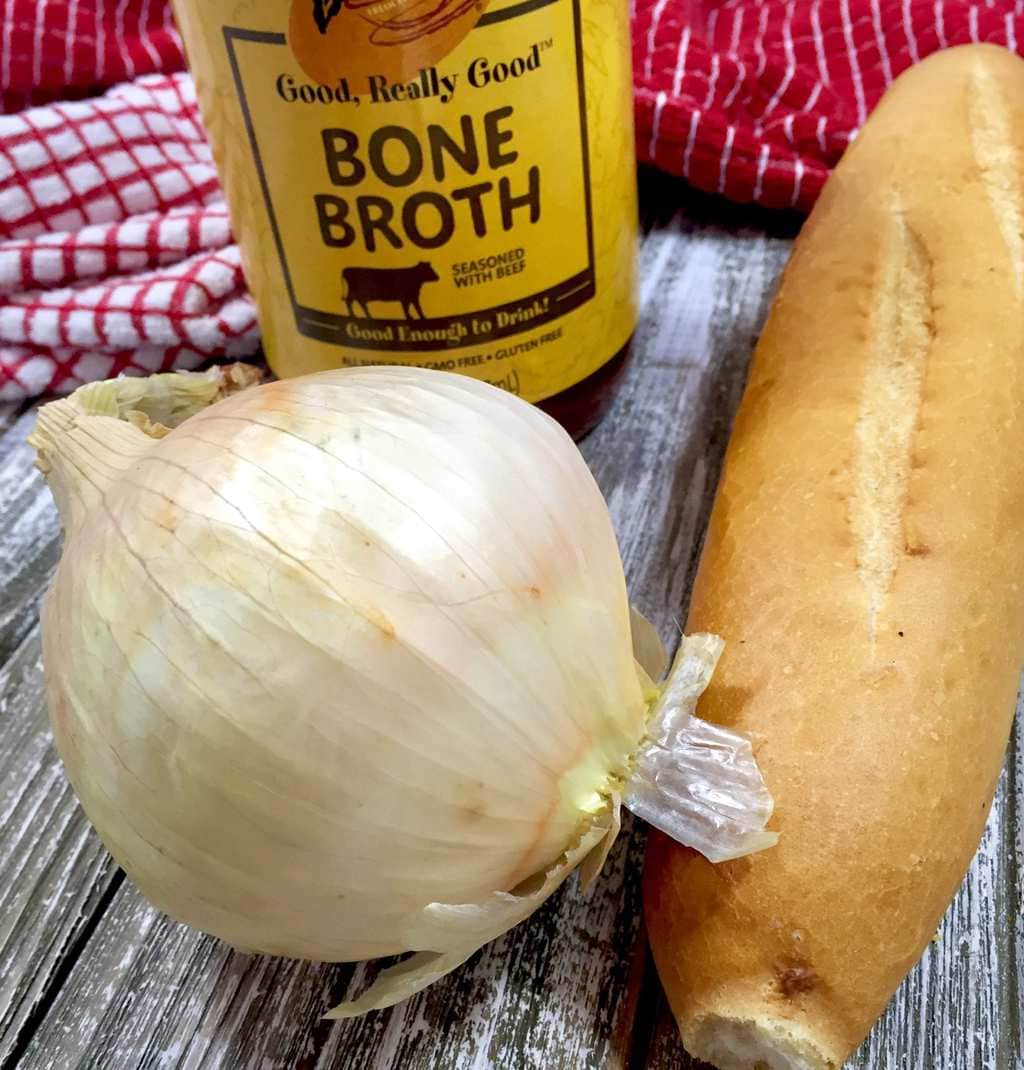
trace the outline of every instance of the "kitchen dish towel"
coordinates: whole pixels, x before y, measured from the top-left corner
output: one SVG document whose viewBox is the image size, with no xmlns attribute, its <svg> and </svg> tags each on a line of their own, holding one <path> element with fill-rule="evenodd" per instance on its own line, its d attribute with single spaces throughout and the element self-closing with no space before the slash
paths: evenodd
<svg viewBox="0 0 1024 1070">
<path fill-rule="evenodd" d="M 634 0 L 634 67 L 639 159 L 687 178 L 694 186 L 743 202 L 753 202 L 775 209 L 810 210 L 828 175 L 890 82 L 909 66 L 937 50 L 971 42 L 989 42 L 1018 51 L 1024 44 L 1024 2 L 944 0 L 728 0 L 718 3 L 695 0 Z"/>
<path fill-rule="evenodd" d="M 3 0 L 0 9 L 0 340 L 0 402 L 68 391 L 93 378 L 200 365 L 211 358 L 248 356 L 259 348 L 258 326 L 188 76 L 168 0 Z M 1017 50 L 1024 39 L 1024 0 L 763 0 L 632 0 L 638 156 L 706 191 L 776 209 L 809 210 L 829 173 L 890 81 L 908 66 L 939 48 L 985 40 Z"/>
<path fill-rule="evenodd" d="M 84 382 L 127 372 L 137 374 L 197 366 L 214 357 L 240 357 L 256 352 L 259 342 L 254 303 L 248 293 L 211 155 L 199 118 L 192 81 L 186 73 L 147 75 L 92 99 L 48 104 L 0 118 L 0 401 L 69 391 Z"/>
</svg>

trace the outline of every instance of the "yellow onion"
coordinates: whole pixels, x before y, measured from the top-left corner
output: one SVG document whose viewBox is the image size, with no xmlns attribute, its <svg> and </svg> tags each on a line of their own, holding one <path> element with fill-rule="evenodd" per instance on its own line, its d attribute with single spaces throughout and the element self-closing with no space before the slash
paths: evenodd
<svg viewBox="0 0 1024 1070">
<path fill-rule="evenodd" d="M 113 856 L 156 907 L 244 949 L 335 962 L 419 951 L 339 1015 L 390 1004 L 430 982 L 532 911 L 584 859 L 597 869 L 618 827 L 618 799 L 636 770 L 647 769 L 637 798 L 657 797 L 658 754 L 669 753 L 712 669 L 718 648 L 709 636 L 683 647 L 689 670 L 676 673 L 675 728 L 649 732 L 661 692 L 637 662 L 622 566 L 606 505 L 580 454 L 563 430 L 539 410 L 473 379 L 411 369 L 373 367 L 251 387 L 239 370 L 94 384 L 42 409 L 33 439 L 65 524 L 65 550 L 43 611 L 44 652 L 49 706 L 56 742 L 77 795 Z M 770 802 L 746 746 L 733 737 L 747 778 L 728 801 L 747 821 L 739 838 L 712 820 L 708 841 L 733 839 L 724 856 L 766 846 Z M 675 760 L 668 790 L 677 803 L 688 790 L 689 774 Z"/>
</svg>

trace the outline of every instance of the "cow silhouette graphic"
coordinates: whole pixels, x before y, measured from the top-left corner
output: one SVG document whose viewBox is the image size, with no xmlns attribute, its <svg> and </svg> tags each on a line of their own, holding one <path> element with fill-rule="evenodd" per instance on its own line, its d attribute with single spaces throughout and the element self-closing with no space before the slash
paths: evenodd
<svg viewBox="0 0 1024 1070">
<path fill-rule="evenodd" d="M 423 285 L 440 279 L 434 268 L 428 261 L 421 261 L 413 266 L 398 268 L 381 268 L 349 267 L 342 270 L 342 280 L 346 289 L 343 299 L 349 316 L 357 317 L 356 307 L 361 306 L 364 318 L 375 318 L 368 307 L 371 302 L 399 302 L 407 319 L 413 319 L 413 310 L 420 319 L 426 318 L 422 308 L 420 298 Z"/>
</svg>

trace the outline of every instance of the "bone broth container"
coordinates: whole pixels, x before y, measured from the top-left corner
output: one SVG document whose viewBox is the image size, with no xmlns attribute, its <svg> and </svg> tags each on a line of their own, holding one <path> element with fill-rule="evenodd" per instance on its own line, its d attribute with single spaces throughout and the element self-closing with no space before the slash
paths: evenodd
<svg viewBox="0 0 1024 1070">
<path fill-rule="evenodd" d="M 463 373 L 492 383 L 543 405 L 578 435 L 594 424 L 606 407 L 628 354 L 635 323 L 636 198 L 627 4 L 617 0 L 176 0 L 176 11 L 252 291 L 257 301 L 267 358 L 276 375 L 291 376 L 341 366 L 409 364 Z"/>
</svg>

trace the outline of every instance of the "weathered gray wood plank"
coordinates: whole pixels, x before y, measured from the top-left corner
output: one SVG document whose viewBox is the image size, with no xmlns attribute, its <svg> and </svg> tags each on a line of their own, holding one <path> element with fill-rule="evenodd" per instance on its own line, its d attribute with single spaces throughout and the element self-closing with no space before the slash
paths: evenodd
<svg viewBox="0 0 1024 1070">
<path fill-rule="evenodd" d="M 5 402 L 0 404 L 0 435 L 3 435 L 13 424 L 24 407 L 25 406 L 19 403 Z"/>
<path fill-rule="evenodd" d="M 593 1069 L 631 1066 L 637 972 L 643 965 L 639 926 L 639 883 L 643 835 L 626 830 L 595 893 L 585 899 L 573 885 L 524 925 L 486 949 L 456 975 L 403 1007 L 350 1024 L 319 1022 L 321 1010 L 343 994 L 353 971 L 346 967 L 322 967 L 243 956 L 156 915 L 128 884 L 119 887 L 19 1063 L 23 1067 L 158 1067 L 361 1067 L 444 1070 L 496 1067 L 506 1070 L 559 1066 Z M 753 231 L 705 229 L 679 222 L 654 234 L 643 251 L 647 316 L 638 337 L 638 356 L 615 411 L 583 447 L 610 502 L 620 535 L 630 583 L 638 602 L 671 641 L 707 511 L 733 408 L 740 392 L 750 348 L 788 244 Z"/>
<path fill-rule="evenodd" d="M 38 631 L 32 631 L 0 674 L 0 938 L 0 1063 L 17 1051 L 33 1023 L 33 1013 L 55 982 L 59 984 L 61 963 L 77 949 L 77 940 L 100 910 L 118 872 L 96 838 L 72 794 L 46 728 L 42 710 L 42 680 Z"/>
<path fill-rule="evenodd" d="M 32 1027 L 35 1010 L 61 978 L 60 969 L 99 910 L 117 871 L 96 841 L 68 786 L 48 735 L 42 710 L 42 680 L 37 629 L 38 604 L 59 550 L 56 513 L 25 439 L 35 417 L 22 406 L 6 405 L 0 409 L 0 666 L 0 895 L 0 1063 L 12 1053 Z"/>
<path fill-rule="evenodd" d="M 3 665 L 37 620 L 39 599 L 59 553 L 59 527 L 51 499 L 40 474 L 34 469 L 34 451 L 24 441 L 36 419 L 32 410 L 20 414 L 11 406 L 0 410 L 0 665 Z"/>
</svg>

